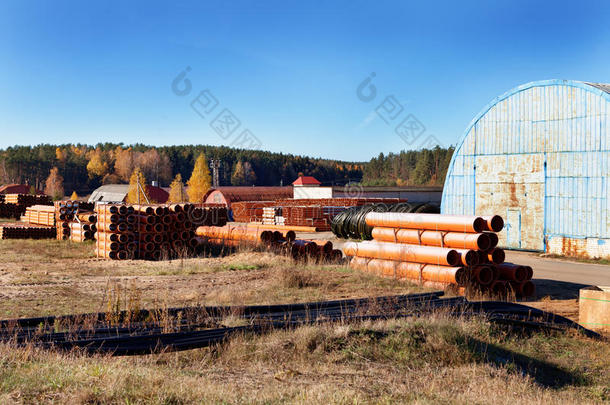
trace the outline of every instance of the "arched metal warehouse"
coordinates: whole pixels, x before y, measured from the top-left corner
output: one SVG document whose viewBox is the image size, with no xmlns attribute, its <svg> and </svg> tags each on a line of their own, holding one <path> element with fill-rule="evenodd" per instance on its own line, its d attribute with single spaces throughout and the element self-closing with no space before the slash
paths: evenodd
<svg viewBox="0 0 610 405">
<path fill-rule="evenodd" d="M 549 80 L 529 83 L 518 87 L 496 98 L 473 119 L 457 145 L 448 170 L 442 198 L 441 211 L 447 214 L 487 215 L 496 213 L 503 216 L 506 224 L 500 235 L 500 245 L 511 248 L 590 257 L 610 257 L 609 191 L 608 187 L 610 134 L 610 85 L 566 80 Z"/>
</svg>

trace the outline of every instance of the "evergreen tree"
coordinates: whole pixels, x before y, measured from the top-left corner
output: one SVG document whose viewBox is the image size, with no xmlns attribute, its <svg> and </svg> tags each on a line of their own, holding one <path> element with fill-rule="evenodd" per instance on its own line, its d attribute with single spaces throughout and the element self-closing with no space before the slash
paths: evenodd
<svg viewBox="0 0 610 405">
<path fill-rule="evenodd" d="M 46 181 L 45 193 L 53 198 L 53 200 L 59 200 L 64 197 L 63 178 L 59 173 L 58 167 L 53 167 L 50 171 L 50 173 Z"/>
<path fill-rule="evenodd" d="M 134 204 L 146 204 L 149 199 L 146 193 L 146 186 L 147 182 L 142 172 L 139 167 L 136 167 L 133 172 L 130 178 L 129 187 L 129 191 L 127 197 L 127 203 Z"/>
<path fill-rule="evenodd" d="M 184 185 L 182 179 L 181 173 L 178 173 L 170 185 L 169 197 L 168 202 L 173 203 L 180 203 L 185 201 L 184 189 Z"/>
<path fill-rule="evenodd" d="M 211 187 L 211 178 L 205 155 L 201 152 L 196 159 L 192 174 L 187 183 L 188 187 L 187 191 L 190 203 L 202 203 L 204 196 Z"/>
</svg>

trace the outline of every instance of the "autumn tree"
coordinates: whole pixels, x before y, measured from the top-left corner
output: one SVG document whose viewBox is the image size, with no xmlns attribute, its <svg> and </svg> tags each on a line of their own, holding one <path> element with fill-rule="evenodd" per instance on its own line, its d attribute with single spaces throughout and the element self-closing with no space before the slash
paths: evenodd
<svg viewBox="0 0 610 405">
<path fill-rule="evenodd" d="M 140 168 L 136 167 L 130 177 L 129 185 L 129 189 L 126 202 L 132 204 L 138 204 L 136 203 L 144 204 L 150 201 L 146 193 L 146 186 L 147 182 Z"/>
<path fill-rule="evenodd" d="M 156 180 L 163 184 L 167 184 L 171 181 L 172 171 L 171 162 L 166 154 L 160 154 L 155 147 L 144 152 L 138 152 L 134 154 L 134 164 L 140 168 L 146 178 Z"/>
<path fill-rule="evenodd" d="M 134 170 L 134 162 L 133 153 L 131 148 L 124 149 L 119 145 L 114 152 L 115 163 L 114 164 L 115 173 L 121 180 L 125 182 L 129 181 L 132 174 Z"/>
<path fill-rule="evenodd" d="M 242 186 L 246 184 L 246 180 L 244 168 L 242 161 L 238 161 L 231 177 L 231 184 L 234 186 Z"/>
<path fill-rule="evenodd" d="M 170 188 L 168 202 L 173 203 L 180 203 L 185 201 L 184 189 L 184 185 L 182 179 L 181 173 L 178 173 L 170 185 Z"/>
<path fill-rule="evenodd" d="M 73 192 L 70 197 L 70 200 L 73 201 L 77 201 L 79 198 L 77 193 L 75 192 L 77 191 L 73 191 Z"/>
<path fill-rule="evenodd" d="M 199 203 L 203 202 L 203 198 L 206 193 L 211 187 L 211 178 L 207 162 L 203 153 L 202 153 L 197 157 L 192 174 L 187 183 L 188 187 L 187 192 L 189 197 L 189 201 L 193 203 Z"/>
<path fill-rule="evenodd" d="M 108 172 L 109 166 L 107 161 L 102 150 L 98 148 L 94 150 L 89 153 L 89 161 L 87 165 L 87 171 L 90 179 L 98 177 L 102 177 Z"/>
<path fill-rule="evenodd" d="M 63 181 L 63 177 L 59 173 L 58 167 L 53 167 L 50 171 L 49 177 L 46 180 L 45 189 L 45 193 L 50 196 L 55 200 L 59 200 L 63 198 L 64 194 Z"/>
</svg>

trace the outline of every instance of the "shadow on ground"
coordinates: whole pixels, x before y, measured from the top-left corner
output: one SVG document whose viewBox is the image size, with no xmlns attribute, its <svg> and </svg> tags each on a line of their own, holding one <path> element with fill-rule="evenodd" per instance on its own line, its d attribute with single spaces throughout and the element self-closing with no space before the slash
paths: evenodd
<svg viewBox="0 0 610 405">
<path fill-rule="evenodd" d="M 468 348 L 476 355 L 480 357 L 484 361 L 489 362 L 497 366 L 501 366 L 529 376 L 539 384 L 545 387 L 555 388 L 559 388 L 569 385 L 582 385 L 587 384 L 586 378 L 582 375 L 564 370 L 556 365 L 508 350 L 497 345 L 487 343 L 476 339 L 470 338 L 468 344 Z"/>
<path fill-rule="evenodd" d="M 544 297 L 549 296 L 554 299 L 578 299 L 579 295 L 579 290 L 587 286 L 586 284 L 582 284 L 569 282 L 546 279 L 534 279 L 533 281 L 536 286 L 536 293 L 537 297 Z"/>
</svg>

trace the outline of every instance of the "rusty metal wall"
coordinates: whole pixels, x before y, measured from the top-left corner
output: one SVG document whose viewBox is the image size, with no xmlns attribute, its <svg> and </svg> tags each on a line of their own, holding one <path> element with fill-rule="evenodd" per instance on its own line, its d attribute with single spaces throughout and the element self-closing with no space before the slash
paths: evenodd
<svg viewBox="0 0 610 405">
<path fill-rule="evenodd" d="M 502 214 L 506 221 L 505 229 L 499 234 L 501 246 L 511 248 L 544 251 L 549 249 L 549 242 L 554 239 L 551 250 L 556 252 L 559 244 L 555 240 L 560 237 L 565 250 L 574 255 L 575 246 L 601 246 L 610 236 L 608 187 L 610 131 L 610 86 L 573 81 L 551 80 L 531 83 L 515 88 L 495 99 L 473 120 L 456 149 L 446 177 L 441 208 L 442 213 L 477 215 Z M 595 243 L 573 243 L 576 239 L 595 238 Z M 577 250 L 583 255 L 592 255 L 591 249 Z"/>
</svg>

